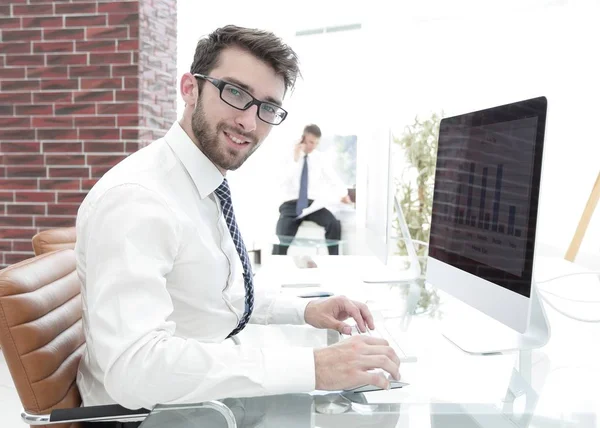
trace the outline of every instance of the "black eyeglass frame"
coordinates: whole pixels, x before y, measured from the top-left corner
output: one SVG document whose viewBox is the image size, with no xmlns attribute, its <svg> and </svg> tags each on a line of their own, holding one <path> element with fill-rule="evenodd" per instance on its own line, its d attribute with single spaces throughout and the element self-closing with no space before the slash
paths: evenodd
<svg viewBox="0 0 600 428">
<path fill-rule="evenodd" d="M 253 96 L 246 90 L 232 83 L 198 73 L 193 73 L 194 77 L 203 79 L 209 82 L 218 89 L 221 100 L 230 106 L 238 110 L 244 111 L 257 104 L 257 117 L 264 122 L 275 126 L 279 125 L 287 118 L 288 112 L 280 106 L 271 102 L 263 101 L 259 100 Z M 240 108 L 230 103 L 223 98 L 223 91 L 226 85 L 232 86 L 251 97 L 251 101 L 243 108 Z M 261 106 L 263 104 L 271 106 L 284 112 L 283 115 L 279 123 L 272 123 L 260 117 Z"/>
</svg>

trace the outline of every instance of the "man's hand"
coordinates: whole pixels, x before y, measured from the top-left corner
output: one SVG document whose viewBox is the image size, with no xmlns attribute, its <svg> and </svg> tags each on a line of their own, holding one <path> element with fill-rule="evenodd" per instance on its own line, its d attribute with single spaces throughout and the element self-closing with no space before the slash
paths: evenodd
<svg viewBox="0 0 600 428">
<path fill-rule="evenodd" d="M 352 202 L 349 195 L 344 196 L 341 200 L 341 202 L 347 204 L 351 204 Z"/>
<path fill-rule="evenodd" d="M 365 333 L 367 327 L 372 330 L 375 329 L 373 318 L 371 313 L 367 306 L 363 303 L 353 301 L 344 296 L 337 296 L 322 300 L 316 300 L 309 303 L 306 308 L 304 316 L 307 323 L 317 328 L 332 329 L 348 336 L 351 332 L 351 326 L 342 322 L 351 317 L 355 320 L 359 331 Z"/>
<path fill-rule="evenodd" d="M 304 153 L 305 152 L 304 150 L 305 146 L 301 141 L 295 145 L 294 148 L 294 160 L 297 162 Z"/>
<path fill-rule="evenodd" d="M 357 335 L 325 348 L 314 350 L 316 381 L 316 390 L 338 390 L 352 388 L 367 384 L 376 386 L 385 389 L 389 388 L 389 381 L 383 372 L 369 372 L 374 369 L 382 369 L 387 372 L 396 380 L 400 380 L 399 368 L 400 360 L 386 340 L 366 335 Z"/>
</svg>

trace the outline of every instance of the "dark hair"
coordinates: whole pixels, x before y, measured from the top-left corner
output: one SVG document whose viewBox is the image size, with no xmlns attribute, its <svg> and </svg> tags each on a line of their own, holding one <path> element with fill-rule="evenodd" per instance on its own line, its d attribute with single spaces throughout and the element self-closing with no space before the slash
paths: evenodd
<svg viewBox="0 0 600 428">
<path fill-rule="evenodd" d="M 245 28 L 232 25 L 228 25 L 217 30 L 199 40 L 196 47 L 194 58 L 190 71 L 192 73 L 209 74 L 218 64 L 221 52 L 226 48 L 235 46 L 247 51 L 271 66 L 277 74 L 282 76 L 285 83 L 286 91 L 293 88 L 297 78 L 300 74 L 297 55 L 294 51 L 279 38 L 272 33 L 262 30 Z"/>
<path fill-rule="evenodd" d="M 316 136 L 316 137 L 320 138 L 322 134 L 320 129 L 317 125 L 313 124 L 311 124 L 304 127 L 303 135 L 309 133 Z"/>
</svg>

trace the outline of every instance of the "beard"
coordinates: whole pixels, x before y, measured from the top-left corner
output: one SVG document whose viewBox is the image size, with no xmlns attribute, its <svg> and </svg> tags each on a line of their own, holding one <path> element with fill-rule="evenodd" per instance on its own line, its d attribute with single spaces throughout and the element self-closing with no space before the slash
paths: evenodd
<svg viewBox="0 0 600 428">
<path fill-rule="evenodd" d="M 216 166 L 224 170 L 236 170 L 242 165 L 259 146 L 257 139 L 254 135 L 227 125 L 222 122 L 218 123 L 215 130 L 212 130 L 199 103 L 198 104 L 192 115 L 191 123 L 192 131 L 198 143 L 198 147 L 211 162 Z M 223 131 L 228 131 L 242 136 L 249 140 L 250 147 L 245 151 L 228 147 L 226 142 L 220 141 L 219 136 Z"/>
</svg>

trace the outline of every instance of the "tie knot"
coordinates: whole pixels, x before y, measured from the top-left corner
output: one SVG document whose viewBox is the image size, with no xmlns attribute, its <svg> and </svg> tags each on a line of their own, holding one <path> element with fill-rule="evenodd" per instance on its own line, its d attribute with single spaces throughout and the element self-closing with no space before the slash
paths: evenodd
<svg viewBox="0 0 600 428">
<path fill-rule="evenodd" d="M 215 191 L 215 192 L 221 201 L 226 200 L 230 200 L 231 198 L 230 189 L 228 183 L 226 179 L 223 180 L 223 181 L 218 187 Z"/>
</svg>

